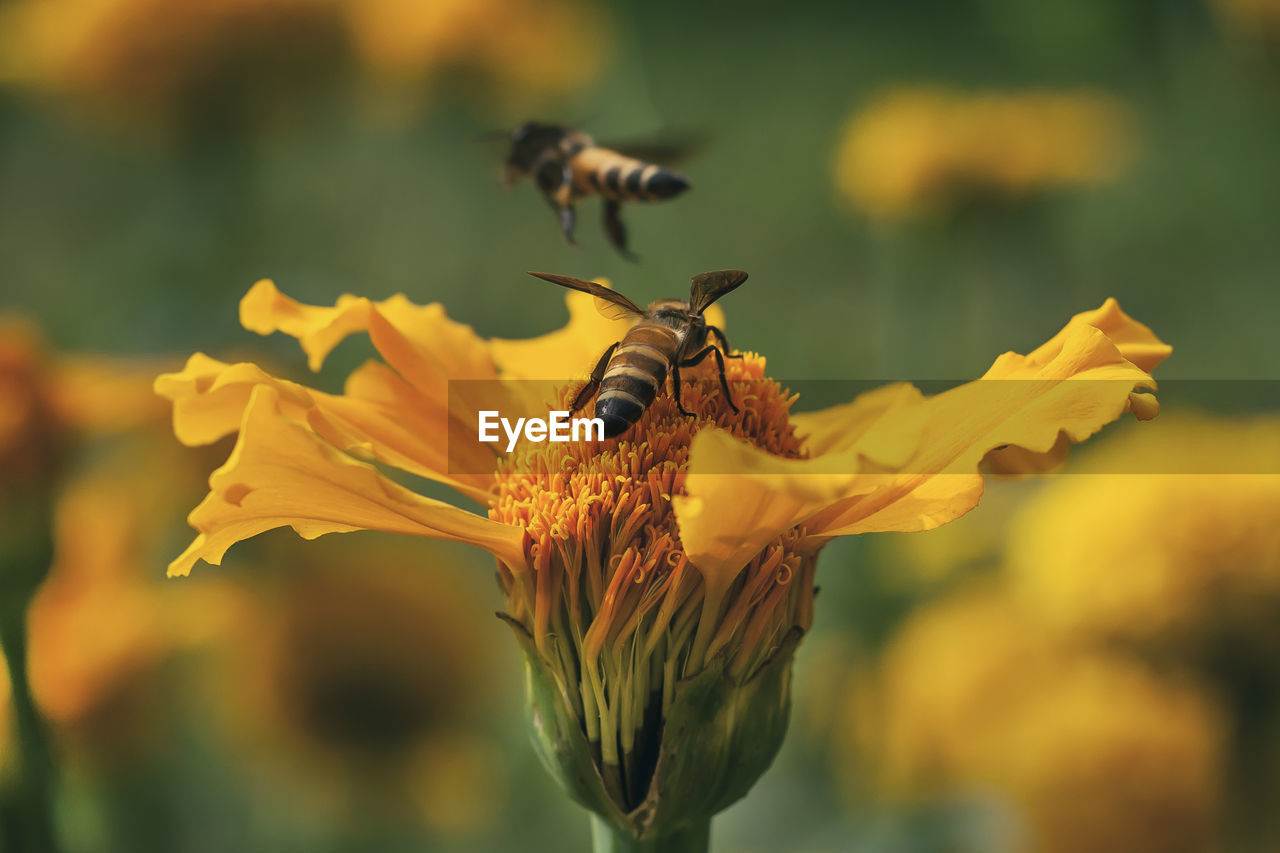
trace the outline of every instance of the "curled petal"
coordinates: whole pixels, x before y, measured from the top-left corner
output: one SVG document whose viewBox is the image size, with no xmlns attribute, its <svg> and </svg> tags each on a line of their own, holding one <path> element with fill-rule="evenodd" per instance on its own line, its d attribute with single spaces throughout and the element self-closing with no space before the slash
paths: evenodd
<svg viewBox="0 0 1280 853">
<path fill-rule="evenodd" d="M 374 459 L 421 477 L 445 483 L 478 502 L 487 501 L 493 478 L 479 473 L 493 470 L 496 445 L 476 443 L 472 411 L 457 400 L 431 400 L 384 365 L 370 361 L 349 377 L 345 395 L 331 395 L 274 377 L 251 363 L 228 364 L 197 353 L 180 373 L 162 375 L 155 382 L 156 393 L 173 401 L 174 434 L 186 445 L 208 444 L 238 431 L 253 388 L 265 385 L 278 391 L 280 413 L 309 426 L 338 449 L 368 459 Z M 500 383 L 475 383 L 482 391 L 501 392 Z M 488 408 L 500 406 L 502 402 L 489 402 Z"/>
<path fill-rule="evenodd" d="M 280 331 L 297 338 L 307 354 L 311 369 L 318 370 L 334 347 L 350 335 L 365 330 L 386 361 L 422 392 L 444 399 L 446 393 L 445 382 L 450 379 L 495 379 L 496 373 L 484 342 L 468 326 L 450 320 L 439 303 L 419 307 L 400 294 L 380 302 L 344 294 L 332 307 L 304 305 L 280 293 L 270 279 L 256 282 L 240 303 L 241 323 L 248 329 L 265 335 Z"/>
<path fill-rule="evenodd" d="M 169 575 L 187 575 L 197 560 L 218 564 L 231 544 L 272 529 L 288 526 L 305 538 L 364 529 L 396 532 L 470 543 L 486 549 L 513 568 L 523 565 L 522 531 L 516 527 L 497 523 L 439 501 L 422 497 L 388 480 L 369 465 L 340 452 L 303 425 L 283 413 L 280 392 L 270 385 L 257 385 L 251 392 L 236 446 L 226 464 L 210 476 L 210 493 L 188 518 L 200 535 L 169 568 Z"/>
<path fill-rule="evenodd" d="M 481 503 L 487 502 L 493 483 L 492 473 L 501 450 L 495 445 L 476 442 L 476 420 L 471 414 L 475 407 L 497 408 L 510 405 L 503 400 L 488 399 L 504 390 L 500 383 L 474 383 L 475 390 L 484 392 L 485 400 L 473 403 L 465 394 L 453 393 L 444 406 L 427 398 L 385 365 L 371 361 L 354 371 L 348 379 L 343 396 L 318 395 L 317 411 L 308 419 L 314 429 L 327 440 L 348 452 L 366 455 L 419 476 L 447 484 Z"/>
<path fill-rule="evenodd" d="M 1151 414 L 1138 388 L 1154 388 L 1154 381 L 1100 329 L 1079 318 L 1096 317 L 1123 335 L 1130 354 L 1149 362 L 1167 348 L 1158 342 L 1143 342 L 1140 328 L 1109 302 L 1096 312 L 1074 318 L 1058 336 L 1028 357 L 1006 352 L 981 379 L 926 399 L 910 386 L 889 386 L 825 412 L 796 416 L 797 428 L 808 435 L 811 460 L 787 460 L 754 450 L 727 435 L 710 431 L 699 434 L 692 448 L 686 496 L 675 503 L 682 541 L 692 563 L 726 584 L 766 542 L 797 523 L 815 540 L 862 532 L 927 530 L 957 518 L 976 505 L 984 487 L 979 467 L 990 454 L 1015 448 L 1033 457 L 1048 458 L 1071 442 L 1080 442 L 1128 411 Z M 733 513 L 713 509 L 734 506 Z M 842 435 L 841 419 L 849 426 Z"/>
<path fill-rule="evenodd" d="M 817 460 L 790 460 L 771 455 L 735 438 L 722 430 L 708 429 L 694 437 L 686 495 L 672 498 L 686 555 L 704 578 L 712 599 L 725 590 L 747 563 L 781 532 L 850 493 L 857 478 L 852 469 L 839 473 L 840 465 L 829 458 Z"/>
<path fill-rule="evenodd" d="M 252 390 L 259 385 L 270 385 L 278 391 L 280 407 L 300 420 L 314 403 L 311 392 L 303 386 L 273 377 L 254 364 L 247 363 L 229 364 L 198 352 L 190 357 L 183 370 L 177 373 L 160 375 L 154 382 L 154 392 L 173 403 L 173 424 L 176 437 L 185 445 L 196 446 L 212 443 L 239 430 Z"/>
<path fill-rule="evenodd" d="M 993 449 L 1018 447 L 1033 454 L 1052 454 L 1064 435 L 1071 443 L 1081 442 L 1128 411 L 1135 387 L 1155 387 L 1150 375 L 1127 360 L 1103 332 L 1085 324 L 1069 325 L 1058 352 L 1046 363 L 1011 353 L 1001 356 L 983 378 L 928 399 L 919 411 L 920 447 L 896 479 L 868 495 L 848 498 L 809 519 L 806 527 L 812 535 L 829 536 L 866 532 L 927 530 L 958 517 L 974 507 L 983 492 L 979 466 Z"/>
<path fill-rule="evenodd" d="M 519 417 L 538 409 L 545 411 L 544 390 L 500 379 L 487 345 L 470 327 L 450 320 L 439 303 L 419 307 L 400 294 L 379 302 L 344 295 L 333 307 L 307 306 L 282 295 L 269 280 L 258 282 L 241 302 L 241 319 L 246 327 L 264 334 L 279 330 L 298 337 L 315 370 L 338 342 L 355 331 L 367 331 L 375 347 L 395 373 L 367 366 L 349 380 L 346 398 L 326 397 L 320 407 L 328 416 L 336 413 L 352 434 L 326 433 L 342 447 L 356 451 L 365 440 L 381 460 L 421 475 L 446 482 L 479 499 L 492 483 L 487 477 L 481 487 L 479 473 L 493 471 L 494 447 L 476 442 L 477 412 L 488 410 Z"/>
<path fill-rule="evenodd" d="M 918 446 L 920 418 L 916 412 L 925 400 L 917 388 L 901 382 L 863 394 L 851 402 L 822 411 L 793 415 L 792 420 L 804 440 L 811 459 L 784 459 L 759 450 L 719 430 L 702 430 L 693 441 L 686 497 L 674 498 L 682 541 L 690 559 L 712 587 L 729 584 L 749 559 L 780 533 L 840 499 L 874 490 L 879 483 L 868 475 L 905 466 Z"/>
<path fill-rule="evenodd" d="M 1099 308 L 1074 315 L 1059 333 L 1028 355 L 1025 359 L 1036 364 L 1046 364 L 1059 354 L 1067 337 L 1081 326 L 1096 328 L 1106 335 L 1126 359 L 1142 370 L 1149 373 L 1172 353 L 1172 347 L 1162 342 L 1148 327 L 1128 316 L 1114 298 L 1108 298 Z"/>
</svg>

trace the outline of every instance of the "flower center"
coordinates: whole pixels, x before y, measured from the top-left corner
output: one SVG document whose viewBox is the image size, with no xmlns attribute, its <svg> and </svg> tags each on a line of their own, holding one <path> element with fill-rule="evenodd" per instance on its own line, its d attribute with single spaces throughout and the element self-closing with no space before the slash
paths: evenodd
<svg viewBox="0 0 1280 853">
<path fill-rule="evenodd" d="M 645 795 L 676 682 L 717 664 L 734 680 L 747 681 L 794 628 L 807 629 L 812 602 L 812 558 L 798 554 L 799 529 L 784 533 L 748 563 L 723 600 L 705 607 L 703 577 L 684 555 L 671 498 L 683 493 L 691 442 L 700 428 L 719 427 L 767 452 L 792 458 L 804 455 L 788 416 L 794 398 L 764 374 L 764 359 L 750 355 L 726 361 L 726 374 L 737 413 L 723 396 L 713 359 L 682 372 L 682 403 L 693 416 L 682 414 L 670 393 L 661 392 L 634 426 L 615 440 L 527 444 L 502 463 L 490 518 L 525 528 L 528 572 L 502 571 L 510 617 L 526 629 L 543 659 L 554 670 L 593 748 L 599 748 L 603 777 L 619 805 L 635 806 Z M 560 408 L 568 409 L 577 387 L 559 389 Z"/>
</svg>

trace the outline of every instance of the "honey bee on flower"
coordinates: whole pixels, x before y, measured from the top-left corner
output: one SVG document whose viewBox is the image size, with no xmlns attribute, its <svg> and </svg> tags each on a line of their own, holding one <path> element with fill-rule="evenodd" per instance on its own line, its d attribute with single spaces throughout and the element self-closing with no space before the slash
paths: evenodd
<svg viewBox="0 0 1280 853">
<path fill-rule="evenodd" d="M 528 340 L 485 340 L 435 305 L 417 306 L 401 295 L 379 302 L 346 295 L 331 307 L 302 305 L 263 280 L 241 302 L 241 322 L 252 331 L 295 336 L 317 369 L 341 339 L 365 331 L 384 359 L 360 366 L 337 395 L 276 378 L 251 363 L 229 364 L 197 353 L 183 371 L 159 377 L 156 390 L 173 402 L 175 433 L 186 444 L 204 444 L 238 432 L 230 459 L 210 477 L 210 493 L 189 516 L 199 535 L 169 570 L 183 576 L 200 560 L 217 564 L 233 543 L 282 526 L 307 538 L 365 528 L 473 543 L 494 555 L 505 596 L 504 615 L 525 655 L 537 746 L 561 783 L 601 820 L 602 833 L 665 844 L 705 842 L 711 816 L 743 796 L 771 761 L 785 733 L 792 654 L 812 621 L 815 562 L 822 545 L 834 537 L 865 532 L 928 530 L 968 512 L 982 495 L 984 464 L 1030 465 L 1127 413 L 1155 415 L 1151 371 L 1170 351 L 1149 329 L 1125 315 L 1113 300 L 1071 319 L 1059 333 L 1028 355 L 1003 354 L 980 380 L 930 397 L 908 384 L 891 385 L 822 412 L 794 413 L 796 397 L 767 375 L 765 358 L 749 351 L 722 364 L 729 399 L 707 361 L 690 368 L 685 398 L 656 394 L 629 431 L 613 439 L 519 444 L 511 453 L 476 440 L 476 412 L 568 409 L 600 353 L 624 337 L 635 322 L 600 316 L 592 293 L 568 292 L 569 326 Z M 416 493 L 381 472 L 384 465 L 441 483 L 486 507 L 483 515 Z M 706 322 L 722 329 L 721 314 L 711 305 Z"/>
<path fill-rule="evenodd" d="M 672 378 L 672 393 L 678 409 L 687 416 L 694 416 L 682 406 L 680 368 L 694 368 L 710 355 L 714 357 L 721 389 L 732 412 L 737 413 L 726 378 L 725 358 L 743 358 L 730 353 L 727 338 L 717 326 L 708 324 L 703 313 L 722 296 L 741 285 L 748 276 L 742 270 L 720 270 L 694 276 L 689 301 L 670 299 L 654 301 L 644 310 L 626 297 L 597 283 L 549 273 L 530 273 L 539 278 L 595 296 L 612 317 L 636 321 L 623 338 L 607 347 L 585 384 L 571 402 L 571 412 L 580 409 L 597 390 L 596 415 L 604 424 L 603 438 L 612 438 L 626 432 L 643 414 L 665 382 L 669 370 Z"/>
</svg>

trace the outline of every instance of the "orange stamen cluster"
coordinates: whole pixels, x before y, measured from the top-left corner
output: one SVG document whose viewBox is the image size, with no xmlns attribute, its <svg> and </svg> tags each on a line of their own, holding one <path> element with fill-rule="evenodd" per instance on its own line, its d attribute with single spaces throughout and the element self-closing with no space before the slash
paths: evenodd
<svg viewBox="0 0 1280 853">
<path fill-rule="evenodd" d="M 691 442 L 699 430 L 716 426 L 768 452 L 795 459 L 804 455 L 788 416 L 794 397 L 764 375 L 764 359 L 750 355 L 726 364 L 736 414 L 725 400 L 711 362 L 683 372 L 683 403 L 694 416 L 682 415 L 669 393 L 660 394 L 635 426 L 616 440 L 525 444 L 501 465 L 490 518 L 524 527 L 528 572 L 503 572 L 510 616 L 527 629 L 540 653 L 555 669 L 592 745 L 599 748 L 607 782 L 615 783 L 619 802 L 634 804 L 643 794 L 651 767 L 646 768 L 677 682 L 718 664 L 737 682 L 747 681 L 793 629 L 806 630 L 811 620 L 813 558 L 798 553 L 799 529 L 786 532 L 749 561 L 722 600 L 705 600 L 703 577 L 683 552 L 671 497 L 683 494 Z M 577 387 L 559 389 L 559 408 L 567 409 Z"/>
</svg>

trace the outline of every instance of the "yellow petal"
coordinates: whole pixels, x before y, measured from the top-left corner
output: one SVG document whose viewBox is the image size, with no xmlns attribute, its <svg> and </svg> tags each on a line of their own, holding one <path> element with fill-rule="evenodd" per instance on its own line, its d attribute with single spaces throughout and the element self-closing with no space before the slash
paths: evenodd
<svg viewBox="0 0 1280 853">
<path fill-rule="evenodd" d="M 367 329 L 371 302 L 365 298 L 343 295 L 333 308 L 304 305 L 280 293 L 271 280 L 264 279 L 257 282 L 240 302 L 240 322 L 247 329 L 266 336 L 278 330 L 297 339 L 308 356 L 311 370 L 319 370 L 330 351 L 348 336 Z"/>
<path fill-rule="evenodd" d="M 848 498 L 809 519 L 806 526 L 812 535 L 829 536 L 868 532 L 926 530 L 958 517 L 976 505 L 983 489 L 979 466 L 990 451 L 1012 445 L 1035 454 L 1051 454 L 1063 434 L 1071 442 L 1081 442 L 1130 409 L 1130 397 L 1136 387 L 1154 387 L 1151 377 L 1128 360 L 1103 332 L 1087 324 L 1069 323 L 1055 354 L 1046 362 L 1010 353 L 1000 357 L 984 378 L 928 399 L 920 410 L 920 448 L 895 480 L 869 495 Z"/>
<path fill-rule="evenodd" d="M 174 432 L 187 445 L 208 444 L 238 430 L 252 390 L 259 385 L 269 385 L 279 392 L 281 411 L 299 422 L 305 422 L 338 449 L 400 468 L 412 474 L 445 483 L 478 502 L 488 501 L 498 451 L 497 445 L 477 443 L 475 417 L 456 412 L 466 402 L 431 400 L 385 366 L 372 361 L 351 374 L 344 396 L 326 394 L 274 377 L 251 363 L 228 364 L 197 353 L 180 373 L 162 375 L 155 382 L 156 393 L 173 401 Z M 496 382 L 475 383 L 484 391 L 501 392 L 504 387 Z M 488 401 L 488 408 L 514 409 L 501 401 Z"/>
<path fill-rule="evenodd" d="M 329 414 L 341 408 L 341 418 L 354 432 L 338 441 L 339 433 L 326 433 L 345 449 L 356 450 L 366 439 L 383 460 L 419 474 L 452 483 L 472 483 L 463 489 L 475 497 L 476 477 L 491 472 L 496 446 L 476 441 L 478 411 L 489 410 L 514 418 L 545 410 L 550 393 L 543 383 L 510 382 L 499 377 L 487 344 L 469 327 L 449 319 L 440 304 L 417 306 L 400 294 L 380 302 L 344 295 L 333 307 L 306 306 L 280 294 L 270 281 L 259 281 L 241 302 L 241 319 L 246 327 L 264 334 L 279 330 L 298 337 L 315 370 L 335 345 L 352 332 L 367 331 L 377 351 L 408 386 L 398 387 L 392 376 L 371 368 L 352 378 L 345 400 L 330 397 L 319 406 Z M 412 437 L 408 428 L 396 428 L 395 423 L 413 421 L 418 414 Z M 445 476 L 451 471 L 460 475 L 457 480 Z M 413 467 L 405 466 L 406 459 L 418 463 Z"/>
<path fill-rule="evenodd" d="M 1083 324 L 1099 329 L 1113 342 L 1125 359 L 1148 373 L 1172 353 L 1172 347 L 1164 343 L 1146 326 L 1134 320 L 1125 313 L 1114 298 L 1108 298 L 1100 308 L 1074 315 L 1062 331 L 1027 356 L 1027 360 L 1039 364 L 1049 363 L 1060 352 L 1067 335 Z"/>
<path fill-rule="evenodd" d="M 874 490 L 881 482 L 867 475 L 904 466 L 918 447 L 920 417 L 911 415 L 924 401 L 920 391 L 907 383 L 899 383 L 864 393 L 849 403 L 816 412 L 796 414 L 791 419 L 812 458 L 804 460 L 780 459 L 740 441 L 721 430 L 704 430 L 695 437 L 691 451 L 686 497 L 674 498 L 682 542 L 689 557 L 713 589 L 731 582 L 743 565 L 778 534 L 840 499 Z"/>
<path fill-rule="evenodd" d="M 261 384 L 272 385 L 279 393 L 281 406 L 300 420 L 314 403 L 311 392 L 302 386 L 273 377 L 257 366 L 249 363 L 229 364 L 197 352 L 190 357 L 182 371 L 157 377 L 154 384 L 155 393 L 173 403 L 173 423 L 175 435 L 184 445 L 197 446 L 212 443 L 238 430 L 253 387 Z"/>
<path fill-rule="evenodd" d="M 281 393 L 272 385 L 257 385 L 251 393 L 235 448 L 226 464 L 210 476 L 210 493 L 188 518 L 200 535 L 169 568 L 170 575 L 186 575 L 198 559 L 217 565 L 233 543 L 287 525 L 305 538 L 364 529 L 398 532 L 470 543 L 486 549 L 515 569 L 524 564 L 521 529 L 501 524 L 414 493 L 386 479 L 371 466 L 343 454 L 282 412 Z"/>
<path fill-rule="evenodd" d="M 304 305 L 280 293 L 269 279 L 256 282 L 240 303 L 241 322 L 246 328 L 264 335 L 280 331 L 297 338 L 307 354 L 311 368 L 317 371 L 333 348 L 351 334 L 366 330 L 382 357 L 407 380 L 424 393 L 445 399 L 445 381 L 498 378 L 485 344 L 470 327 L 450 320 L 439 303 L 419 307 L 400 294 L 380 302 L 344 294 L 333 307 Z"/>
<path fill-rule="evenodd" d="M 794 414 L 791 419 L 798 435 L 804 437 L 804 445 L 811 458 L 852 447 L 889 418 L 909 407 L 917 405 L 924 399 L 922 393 L 909 383 L 895 383 L 860 395 L 851 402 L 819 411 Z M 914 450 L 914 437 L 907 437 L 908 441 L 898 443 L 898 451 L 892 451 L 882 442 L 876 458 L 887 465 L 900 464 L 906 460 L 903 450 L 908 454 Z M 899 416 L 896 429 L 900 430 L 903 422 Z"/>
<path fill-rule="evenodd" d="M 370 361 L 352 373 L 341 396 L 316 394 L 317 407 L 308 420 L 313 429 L 328 441 L 346 452 L 368 456 L 419 476 L 446 483 L 480 503 L 488 502 L 501 447 L 477 442 L 477 418 L 469 416 L 466 395 L 454 394 L 444 407 L 426 397 L 383 364 Z M 504 387 L 494 382 L 475 383 L 486 392 L 500 393 Z M 511 410 L 502 400 L 488 400 L 481 405 L 506 412 Z"/>
<path fill-rule="evenodd" d="M 1155 386 L 1149 374 L 1135 365 L 1105 333 L 1077 317 L 1052 341 L 1028 357 L 1006 352 L 983 378 L 927 399 L 911 386 L 895 385 L 869 393 L 844 406 L 794 418 L 798 432 L 807 436 L 810 460 L 787 460 L 764 453 L 713 429 L 698 434 L 692 447 L 686 496 L 674 501 L 685 551 L 712 585 L 727 584 L 761 547 L 787 528 L 801 523 L 814 539 L 864 532 L 926 530 L 955 519 L 976 505 L 984 487 L 978 466 L 996 448 L 1020 448 L 1031 454 L 1052 454 L 1062 441 L 1080 442 L 1133 407 L 1134 389 Z M 1134 323 L 1111 324 L 1121 313 L 1104 305 L 1105 319 L 1132 343 L 1140 337 Z M 1138 353 L 1130 346 L 1129 354 L 1150 360 L 1157 352 L 1153 344 Z"/>
<path fill-rule="evenodd" d="M 710 599 L 723 592 L 748 562 L 781 532 L 849 493 L 857 481 L 855 458 L 844 457 L 845 467 L 829 456 L 816 460 L 789 460 L 768 454 L 717 429 L 705 429 L 695 436 L 690 451 L 690 467 L 686 483 L 687 495 L 672 497 L 685 552 L 706 582 Z"/>
</svg>

